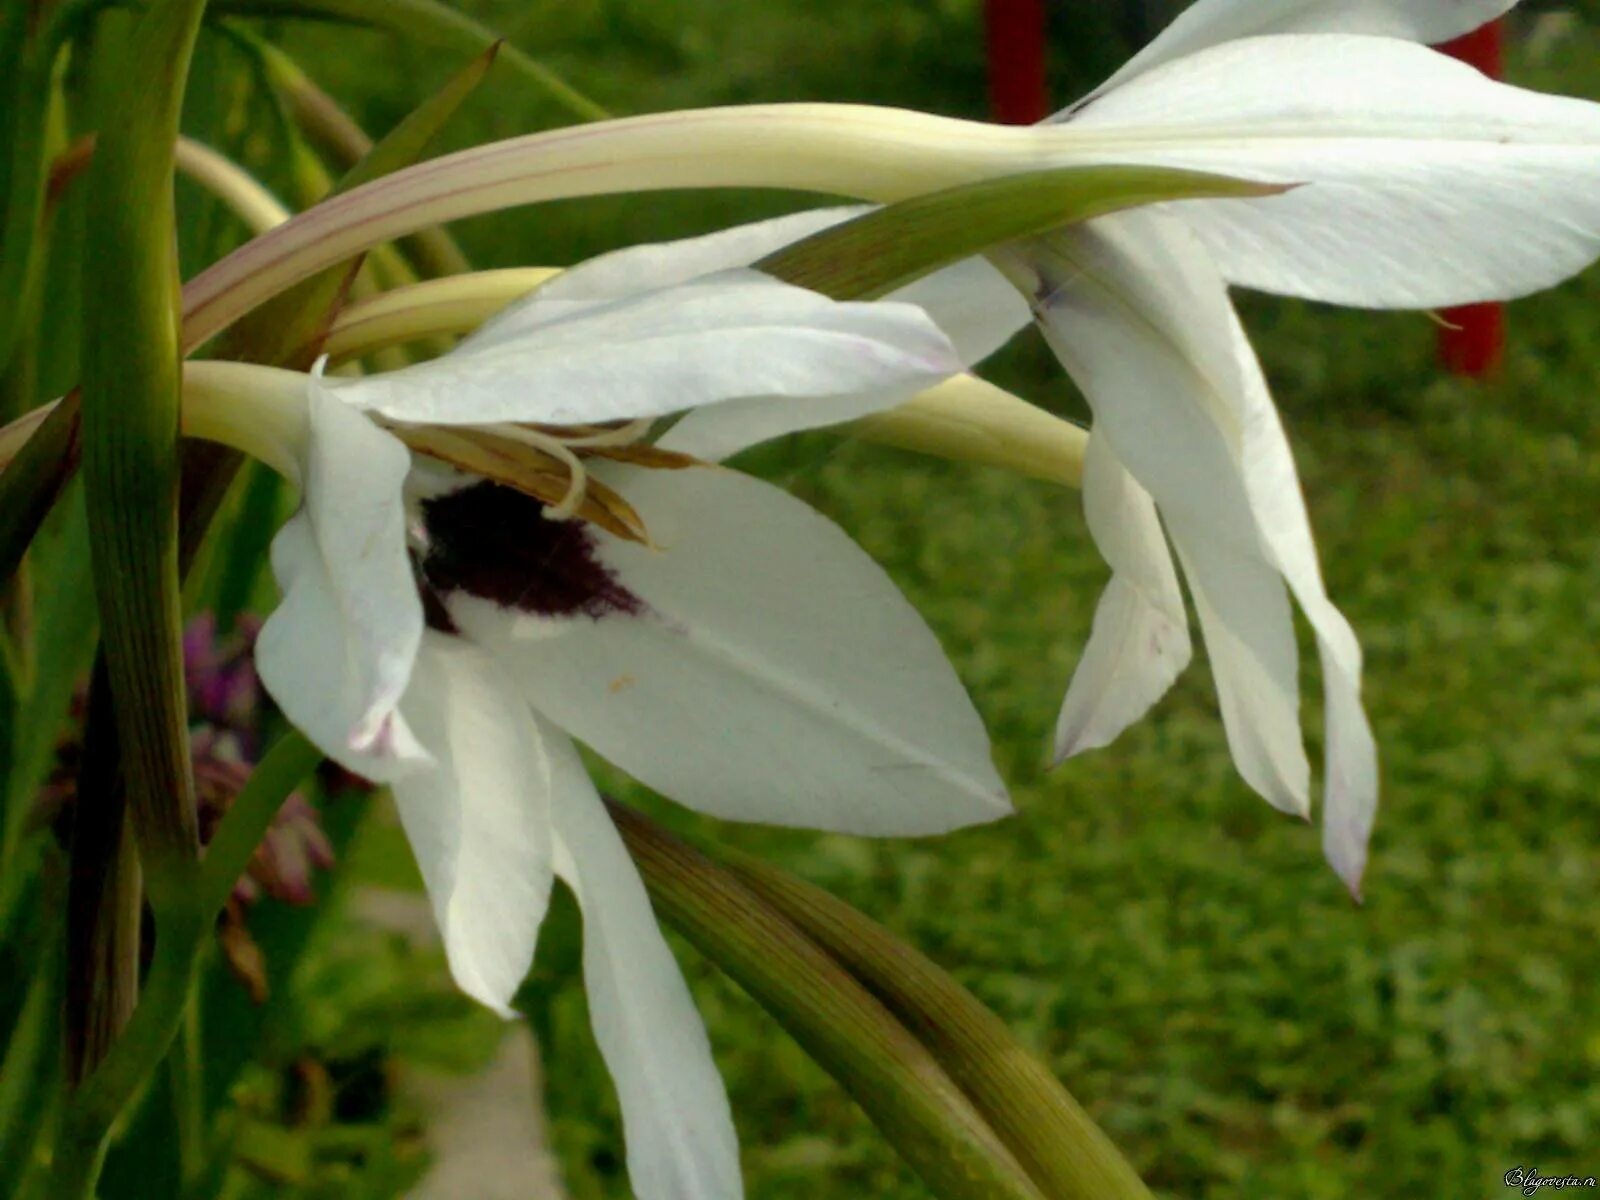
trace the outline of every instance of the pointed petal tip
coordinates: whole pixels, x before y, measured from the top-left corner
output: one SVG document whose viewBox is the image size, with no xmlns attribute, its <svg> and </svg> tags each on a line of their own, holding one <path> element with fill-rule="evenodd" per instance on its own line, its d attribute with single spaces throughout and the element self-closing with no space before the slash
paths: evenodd
<svg viewBox="0 0 1600 1200">
<path fill-rule="evenodd" d="M 502 1019 L 508 1022 L 520 1020 L 522 1015 L 509 1005 L 509 999 L 498 999 L 496 990 L 486 988 L 479 982 L 466 980 L 462 975 L 455 974 L 454 978 L 457 985 L 464 993 Z"/>
<path fill-rule="evenodd" d="M 1335 872 L 1339 877 L 1354 904 L 1358 907 L 1365 907 L 1365 901 L 1362 878 L 1364 871 L 1364 863 L 1343 869 L 1335 865 Z"/>
<path fill-rule="evenodd" d="M 1337 823 L 1329 823 L 1325 815 L 1323 846 L 1325 858 L 1335 873 L 1344 884 L 1356 905 L 1364 905 L 1363 879 L 1368 859 L 1368 841 L 1371 826 L 1353 828 Z M 1337 811 L 1329 804 L 1329 812 Z"/>
<path fill-rule="evenodd" d="M 469 952 L 463 952 L 450 928 L 441 928 L 451 977 L 460 991 L 506 1021 L 518 1020 L 522 1016 L 511 1004 L 521 983 L 521 974 L 514 983 L 494 983 L 486 975 L 480 962 Z"/>
<path fill-rule="evenodd" d="M 1052 770 L 1058 769 L 1070 759 L 1093 749 L 1102 748 L 1109 741 L 1097 741 L 1088 737 L 1084 726 L 1075 727 L 1057 732 L 1053 745 L 1047 756 L 1048 761 L 1047 769 Z"/>
<path fill-rule="evenodd" d="M 350 732 L 347 739 L 347 745 L 350 750 L 359 753 L 386 756 L 393 753 L 395 737 L 394 730 L 395 714 L 385 706 L 368 712 Z"/>
</svg>

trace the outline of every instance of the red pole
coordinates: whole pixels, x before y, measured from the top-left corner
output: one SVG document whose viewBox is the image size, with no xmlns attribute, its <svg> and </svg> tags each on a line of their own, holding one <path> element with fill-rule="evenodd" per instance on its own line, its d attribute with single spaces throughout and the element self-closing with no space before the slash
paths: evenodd
<svg viewBox="0 0 1600 1200">
<path fill-rule="evenodd" d="M 1480 303 L 1444 310 L 1443 317 L 1453 327 L 1441 331 L 1438 350 L 1442 362 L 1451 373 L 1478 378 L 1491 374 L 1501 362 L 1506 344 L 1505 306 L 1498 303 Z M 1477 68 L 1493 79 L 1502 79 L 1504 64 L 1502 22 L 1497 20 L 1470 34 L 1439 46 L 1440 51 Z"/>
<path fill-rule="evenodd" d="M 1042 0 L 984 0 L 990 100 L 992 115 L 999 123 L 1019 125 L 1033 124 L 1047 116 L 1049 111 L 1045 69 L 1045 14 Z"/>
</svg>

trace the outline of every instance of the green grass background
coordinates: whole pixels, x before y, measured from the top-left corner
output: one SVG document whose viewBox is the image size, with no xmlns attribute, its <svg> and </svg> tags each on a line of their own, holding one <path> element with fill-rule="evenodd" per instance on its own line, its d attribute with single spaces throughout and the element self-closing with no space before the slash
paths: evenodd
<svg viewBox="0 0 1600 1200">
<path fill-rule="evenodd" d="M 1512 355 L 1497 382 L 1478 386 L 1441 378 L 1424 316 L 1357 314 L 1251 297 L 1242 302 L 1292 433 L 1332 592 L 1356 625 L 1368 653 L 1367 697 L 1383 750 L 1384 797 L 1364 908 L 1354 907 L 1320 859 L 1317 831 L 1270 811 L 1232 773 L 1205 664 L 1199 661 L 1151 716 L 1110 748 L 1046 772 L 1048 733 L 1106 576 L 1070 492 L 821 436 L 786 441 L 751 461 L 841 523 L 886 565 L 938 631 L 986 718 L 1022 815 L 1016 820 L 936 841 L 880 843 L 712 824 L 623 787 L 625 794 L 695 836 L 762 852 L 858 905 L 957 973 L 1054 1067 L 1162 1195 L 1221 1199 L 1499 1196 L 1509 1167 L 1600 1174 L 1600 913 L 1595 894 L 1600 844 L 1600 659 L 1594 652 L 1600 579 L 1599 274 L 1512 307 Z M 981 116 L 984 93 L 978 5 L 971 0 L 904 0 L 873 6 L 826 0 L 503 0 L 466 6 L 616 111 L 781 99 L 865 100 Z M 850 1103 L 756 1007 L 687 950 L 683 954 L 733 1099 L 753 1198 L 926 1196 Z M 494 1030 L 450 996 L 437 965 L 336 919 L 318 932 L 292 988 L 296 1017 L 263 1062 L 287 1061 L 311 1048 L 363 1079 L 374 1058 L 473 1064 Z M 614 1100 L 587 1034 L 575 969 L 576 921 L 569 908 L 552 920 L 538 966 L 555 1135 L 576 1197 L 626 1197 Z M 620 243 L 695 231 L 815 201 L 722 193 L 565 203 L 466 222 L 458 232 L 483 265 L 566 262 Z M 371 130 L 385 130 L 452 69 L 448 57 L 375 34 L 269 25 Z M 327 1117 L 348 1150 L 339 1173 L 244 1189 L 262 1194 L 385 1195 L 394 1189 L 396 1114 L 354 1104 Z M 1108 3 L 1055 9 L 1051 66 L 1063 102 L 1125 53 Z M 451 134 L 458 145 L 554 124 L 560 112 L 503 73 Z M 1600 38 L 1591 24 L 1515 67 L 1519 80 L 1600 96 Z M 998 377 L 1053 410 L 1081 415 L 1083 406 L 1040 347 L 1025 339 L 999 364 Z M 410 881 L 404 843 L 380 828 L 359 842 L 350 866 L 361 879 Z M 1309 658 L 1304 692 L 1313 754 L 1320 748 L 1316 666 Z"/>
</svg>

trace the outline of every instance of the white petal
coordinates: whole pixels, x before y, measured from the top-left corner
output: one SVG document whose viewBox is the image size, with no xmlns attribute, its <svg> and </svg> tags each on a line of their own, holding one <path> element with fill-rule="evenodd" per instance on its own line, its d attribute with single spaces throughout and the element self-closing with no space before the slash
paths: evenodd
<svg viewBox="0 0 1600 1200">
<path fill-rule="evenodd" d="M 1389 37 L 1434 44 L 1466 34 L 1515 7 L 1517 0 L 1199 0 L 1179 14 L 1160 35 L 1074 109 L 1158 66 L 1229 41 L 1271 34 L 1337 33 Z M 1074 110 L 1070 109 L 1051 120 L 1065 119 Z"/>
<path fill-rule="evenodd" d="M 1103 316 L 1108 304 L 1140 318 L 1136 333 L 1122 335 L 1123 361 L 1143 374 L 1121 381 L 1127 437 L 1159 428 L 1177 452 L 1204 460 L 1217 479 L 1208 493 L 1164 488 L 1144 476 L 1182 553 L 1218 681 L 1236 755 L 1260 781 L 1257 789 L 1292 812 L 1303 804 L 1303 756 L 1293 718 L 1293 640 L 1279 582 L 1263 573 L 1264 564 L 1281 575 L 1313 626 L 1323 667 L 1327 720 L 1325 842 L 1331 862 L 1354 891 L 1357 887 L 1378 797 L 1376 746 L 1360 701 L 1361 653 L 1352 629 L 1326 595 L 1303 497 L 1284 430 L 1252 348 L 1214 270 L 1181 226 L 1152 212 L 1121 216 L 1051 240 L 1041 275 L 1071 280 L 1047 305 L 1049 336 L 1062 352 L 1082 359 L 1113 354 L 1117 319 Z M 1159 458 L 1146 459 L 1135 449 L 1124 453 L 1136 473 L 1162 470 Z M 1107 387 L 1116 362 L 1089 364 Z M 1261 539 L 1253 553 L 1237 534 L 1250 527 Z M 1215 451 L 1219 440 L 1237 465 L 1230 472 Z M 1165 416 L 1146 401 L 1151 396 L 1169 398 Z M 1222 434 L 1217 440 L 1203 436 L 1206 423 Z M 1183 476 L 1168 470 L 1169 484 Z M 1110 428 L 1108 404 L 1101 421 Z"/>
<path fill-rule="evenodd" d="M 898 397 L 927 386 L 961 370 L 953 348 L 930 317 L 910 304 L 841 303 L 741 267 L 684 284 L 590 305 L 477 351 L 466 345 L 438 359 L 385 374 L 338 382 L 340 397 L 350 404 L 405 421 L 451 424 L 517 421 L 568 424 L 651 417 L 748 396 L 774 396 L 799 401 L 882 389 Z"/>
<path fill-rule="evenodd" d="M 316 379 L 308 381 L 310 436 L 303 505 L 273 540 L 272 564 L 284 598 L 262 628 L 254 656 L 263 683 L 289 719 L 337 762 L 370 779 L 385 780 L 427 758 L 396 709 L 409 679 L 424 623 L 406 548 L 406 520 L 401 489 L 410 466 L 410 454 L 399 441 L 332 397 Z"/>
<path fill-rule="evenodd" d="M 1205 200 L 1174 206 L 1207 245 L 1231 283 L 1356 306 L 1420 308 L 1518 296 L 1549 286 L 1584 268 L 1600 254 L 1600 104 L 1530 92 L 1490 81 L 1475 70 L 1415 44 L 1391 39 L 1322 35 L 1261 38 L 1224 44 L 1160 67 L 1105 95 L 1073 118 L 1070 127 L 1085 139 L 1076 153 L 1113 162 L 1138 162 L 1211 171 L 1252 180 L 1306 184 L 1283 195 L 1253 200 Z"/>
<path fill-rule="evenodd" d="M 1232 757 L 1242 778 L 1278 810 L 1301 817 L 1309 815 L 1310 768 L 1303 745 L 1299 720 L 1298 653 L 1290 605 L 1282 580 L 1269 563 L 1218 544 L 1204 533 L 1170 522 L 1170 529 L 1195 601 Z"/>
<path fill-rule="evenodd" d="M 730 401 L 691 411 L 660 439 L 660 445 L 709 461 L 719 461 L 763 441 L 793 433 L 842 423 L 878 412 L 911 398 L 915 391 L 879 389 L 811 399 L 804 404 L 784 404 L 769 396 Z M 1025 300 L 987 260 L 975 257 L 963 260 L 889 294 L 884 301 L 913 304 L 924 310 L 950 339 L 961 362 L 971 366 L 990 356 L 1032 320 Z"/>
<path fill-rule="evenodd" d="M 1108 437 L 1117 456 L 1154 500 L 1186 568 L 1209 649 L 1231 747 L 1241 775 L 1270 802 L 1291 812 L 1307 811 L 1309 770 L 1298 730 L 1297 654 L 1291 613 L 1278 574 L 1258 533 L 1236 456 L 1240 424 L 1233 392 L 1239 387 L 1226 290 L 1205 255 L 1181 226 L 1146 211 L 1096 221 L 1030 245 L 1037 286 L 1035 307 L 1049 342 L 1086 395 L 1095 414 L 1095 437 Z"/>
<path fill-rule="evenodd" d="M 554 797 L 558 873 L 573 888 L 584 914 L 584 974 L 594 1032 L 617 1089 L 625 1126 L 628 1170 L 633 1192 L 642 1200 L 735 1200 L 743 1194 L 736 1135 L 725 1090 L 712 1058 L 706 1031 L 676 963 L 658 927 L 638 872 L 593 787 L 585 795 L 575 788 L 561 790 Z M 567 752 L 579 772 L 576 755 L 567 742 Z"/>
<path fill-rule="evenodd" d="M 1354 894 L 1358 894 L 1377 806 L 1379 782 L 1376 742 L 1361 702 L 1362 653 L 1354 631 L 1326 593 L 1309 519 L 1286 433 L 1243 327 L 1235 314 L 1232 319 L 1236 354 L 1241 365 L 1244 477 L 1259 526 L 1273 557 L 1315 633 L 1324 676 L 1326 751 L 1324 802 L 1324 845 L 1329 861 Z"/>
<path fill-rule="evenodd" d="M 637 546 L 594 531 L 598 558 L 645 607 L 640 613 L 555 619 L 508 612 L 459 594 L 448 603 L 456 622 L 515 671 L 534 707 L 642 781 L 685 805 L 725 818 L 879 835 L 931 834 L 1004 816 L 1010 805 L 992 763 L 985 730 L 934 636 L 880 568 L 830 522 L 778 488 L 718 467 L 665 473 L 613 465 L 600 474 L 639 510 L 660 550 Z"/>
<path fill-rule="evenodd" d="M 1089 641 L 1075 671 L 1054 731 L 1056 761 L 1107 745 L 1163 696 L 1192 656 L 1186 612 L 1172 560 L 1153 501 L 1116 457 L 1109 438 L 1102 433 L 1091 436 L 1085 458 L 1083 489 L 1086 518 L 1093 537 L 1114 573 L 1099 603 Z"/>
<path fill-rule="evenodd" d="M 437 765 L 394 781 L 391 790 L 428 890 L 454 979 L 466 993 L 505 1016 L 513 1015 L 509 1003 L 530 967 L 552 880 L 551 797 L 564 792 L 593 792 L 564 735 L 547 736 L 496 664 L 466 640 L 431 632 L 425 634 L 401 711 Z"/>
<path fill-rule="evenodd" d="M 972 257 L 947 266 L 888 294 L 884 300 L 913 303 L 927 312 L 951 340 L 961 361 L 968 367 L 975 366 L 997 351 L 1032 321 L 1028 305 L 1011 284 L 985 257 Z"/>
<path fill-rule="evenodd" d="M 645 292 L 677 286 L 704 276 L 751 265 L 782 248 L 870 210 L 869 205 L 820 208 L 741 225 L 692 238 L 633 246 L 602 254 L 566 270 L 525 299 L 507 307 L 463 342 L 461 347 L 481 350 L 521 337 L 530 330 L 598 303 L 630 298 Z"/>
</svg>

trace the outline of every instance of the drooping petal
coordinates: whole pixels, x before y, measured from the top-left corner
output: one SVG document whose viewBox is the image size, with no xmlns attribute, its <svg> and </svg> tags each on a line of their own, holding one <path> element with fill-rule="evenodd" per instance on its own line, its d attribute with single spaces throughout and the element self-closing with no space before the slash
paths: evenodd
<svg viewBox="0 0 1600 1200">
<path fill-rule="evenodd" d="M 320 381 L 308 380 L 310 430 L 302 506 L 274 538 L 271 561 L 284 598 L 262 628 L 254 653 L 261 680 L 287 717 L 334 760 L 368 778 L 384 782 L 427 758 L 396 709 L 411 673 L 424 622 L 408 559 L 402 487 L 410 466 L 410 454 L 400 442 L 328 394 Z"/>
<path fill-rule="evenodd" d="M 660 445 L 709 461 L 720 461 L 758 443 L 792 433 L 843 423 L 883 410 L 909 398 L 909 394 L 878 389 L 810 399 L 804 404 L 782 403 L 769 396 L 729 401 L 691 411 L 661 438 Z M 959 262 L 888 294 L 884 301 L 913 304 L 925 311 L 951 340 L 958 358 L 966 365 L 975 365 L 996 351 L 1032 320 L 1026 303 L 988 260 L 974 257 Z"/>
<path fill-rule="evenodd" d="M 639 1200 L 737 1200 L 743 1193 L 736 1136 L 726 1092 L 711 1055 L 705 1028 L 677 965 L 657 926 L 646 891 L 619 835 L 591 785 L 585 792 L 573 787 L 554 794 L 557 871 L 574 891 L 582 910 L 584 977 L 594 1032 L 617 1089 L 624 1122 L 629 1180 Z M 564 743 L 571 770 L 583 771 L 569 740 L 549 730 L 551 744 Z"/>
<path fill-rule="evenodd" d="M 1154 502 L 1116 457 L 1107 434 L 1092 434 L 1085 457 L 1083 489 L 1086 523 L 1114 573 L 1099 603 L 1089 639 L 1069 686 L 1055 730 L 1055 761 L 1109 744 L 1162 697 L 1190 660 L 1192 652 L 1185 606 Z"/>
<path fill-rule="evenodd" d="M 1191 224 L 1230 282 L 1274 292 L 1358 306 L 1416 308 L 1516 297 L 1551 285 L 1591 264 L 1600 253 L 1600 104 L 1527 91 L 1490 81 L 1472 68 L 1408 41 L 1329 34 L 1248 39 L 1213 47 L 1138 76 L 1072 117 L 1070 128 L 1085 139 L 1077 153 L 1103 159 L 1197 169 L 1251 180 L 1306 185 L 1266 199 L 1198 201 L 1170 207 Z"/>
<path fill-rule="evenodd" d="M 1283 582 L 1269 563 L 1218 543 L 1203 532 L 1172 523 L 1173 537 L 1192 593 L 1205 642 L 1232 757 L 1242 778 L 1278 810 L 1304 818 L 1310 812 L 1310 769 L 1303 745 L 1299 720 L 1298 657 L 1291 610 Z"/>
<path fill-rule="evenodd" d="M 1170 487 L 1181 475 L 1132 450 L 1124 452 L 1131 468 L 1152 491 L 1183 558 L 1214 663 L 1235 678 L 1223 710 L 1249 703 L 1258 716 L 1237 721 L 1236 756 L 1249 730 L 1260 744 L 1245 752 L 1283 778 L 1287 795 L 1298 795 L 1301 752 L 1290 750 L 1292 704 L 1275 700 L 1263 707 L 1258 697 L 1280 695 L 1292 682 L 1292 637 L 1279 583 L 1262 577 L 1263 562 L 1281 576 L 1313 626 L 1323 667 L 1326 717 L 1325 843 L 1330 860 L 1353 891 L 1357 889 L 1378 797 L 1376 746 L 1360 701 L 1361 654 L 1349 624 L 1327 596 L 1289 444 L 1253 350 L 1208 258 L 1180 225 L 1155 213 L 1139 213 L 1054 236 L 1036 259 L 1043 293 L 1055 277 L 1066 284 L 1043 303 L 1048 335 L 1066 360 L 1076 358 L 1082 386 L 1122 386 L 1120 411 L 1129 415 L 1124 437 L 1161 429 L 1161 442 L 1201 460 L 1217 477 L 1207 493 Z M 1252 528 L 1260 540 L 1252 553 L 1237 535 Z M 1233 470 L 1214 451 L 1218 441 L 1227 449 Z M 1116 362 L 1136 366 L 1118 382 Z M 1165 474 L 1170 488 L 1162 488 L 1146 471 Z M 1207 439 L 1204 424 L 1221 435 Z"/>
<path fill-rule="evenodd" d="M 519 339 L 532 330 L 601 303 L 631 298 L 643 292 L 676 287 L 707 275 L 750 266 L 779 249 L 870 210 L 869 204 L 818 208 L 727 228 L 704 235 L 660 243 L 639 244 L 604 253 L 567 269 L 526 298 L 507 307 L 461 343 L 461 350 L 482 351 Z"/>
<path fill-rule="evenodd" d="M 786 397 L 793 401 L 881 390 L 898 400 L 959 371 L 960 363 L 948 340 L 928 315 L 910 304 L 837 302 L 746 268 L 736 268 L 667 288 L 637 291 L 633 296 L 587 305 L 477 351 L 464 347 L 434 360 L 384 374 L 338 382 L 340 398 L 353 406 L 414 423 L 461 424 L 509 421 L 572 424 L 651 417 L 748 396 Z"/>
<path fill-rule="evenodd" d="M 933 634 L 880 568 L 832 523 L 776 487 L 717 467 L 665 473 L 611 464 L 597 473 L 640 512 L 658 549 L 630 544 L 595 530 L 580 530 L 582 556 L 566 546 L 571 586 L 542 585 L 548 614 L 514 612 L 454 589 L 446 602 L 459 627 L 512 669 L 536 709 L 636 777 L 683 804 L 720 817 L 877 835 L 931 834 L 1004 816 L 1010 805 L 992 763 L 985 730 Z M 508 585 L 499 594 L 514 604 L 520 593 Z M 573 595 L 581 585 L 594 603 Z"/>
<path fill-rule="evenodd" d="M 1245 482 L 1262 535 L 1315 634 L 1324 677 L 1325 722 L 1327 726 L 1324 799 L 1324 844 L 1327 858 L 1350 889 L 1358 897 L 1377 806 L 1379 785 L 1377 745 L 1361 701 L 1362 653 L 1354 630 L 1326 593 L 1307 510 L 1285 430 L 1250 342 L 1236 314 L 1231 314 L 1235 351 L 1240 365 L 1243 424 L 1242 458 Z"/>
<path fill-rule="evenodd" d="M 1309 770 L 1298 728 L 1297 654 L 1292 618 L 1282 583 L 1258 531 L 1236 457 L 1240 423 L 1232 393 L 1238 386 L 1226 292 L 1202 250 L 1179 224 L 1148 213 L 1134 213 L 1059 232 L 1021 252 L 1018 277 L 1032 270 L 1036 286 L 1034 306 L 1047 339 L 1092 405 L 1096 430 L 1158 506 L 1189 577 L 1213 667 L 1229 740 L 1240 774 L 1270 802 L 1286 811 L 1304 813 L 1309 805 Z"/>
<path fill-rule="evenodd" d="M 987 258 L 971 257 L 928 275 L 888 294 L 884 299 L 914 304 L 927 312 L 951 340 L 961 361 L 970 368 L 984 361 L 1030 323 L 1031 315 L 1026 302 Z"/>
<path fill-rule="evenodd" d="M 1051 120 L 1064 120 L 1077 108 L 1159 66 L 1225 42 L 1264 35 L 1337 33 L 1387 37 L 1432 44 L 1459 37 L 1506 13 L 1518 0 L 1269 0 L 1199 0 L 1183 11 L 1148 45 L 1088 97 Z"/>
<path fill-rule="evenodd" d="M 456 983 L 468 994 L 503 1015 L 513 1016 L 509 1003 L 530 967 L 552 880 L 552 797 L 568 792 L 591 793 L 593 788 L 563 735 L 546 733 L 494 661 L 465 640 L 430 631 L 424 635 L 401 711 L 436 765 L 398 778 L 392 785 L 396 806 L 422 873 Z"/>
</svg>

